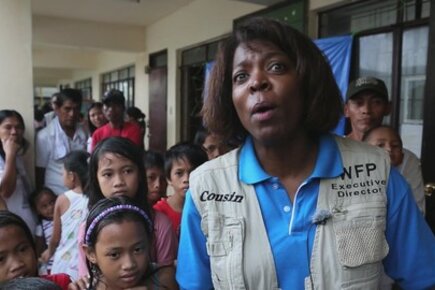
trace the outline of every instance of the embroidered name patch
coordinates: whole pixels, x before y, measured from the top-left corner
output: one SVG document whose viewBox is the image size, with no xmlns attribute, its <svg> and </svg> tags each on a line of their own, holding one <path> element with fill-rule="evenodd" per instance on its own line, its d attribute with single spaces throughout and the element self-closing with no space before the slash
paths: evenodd
<svg viewBox="0 0 435 290">
<path fill-rule="evenodd" d="M 344 171 L 341 177 L 342 182 L 331 183 L 331 190 L 335 191 L 340 198 L 347 197 L 364 195 L 377 194 L 384 193 L 386 185 L 386 180 L 377 179 L 375 173 L 377 166 L 373 163 L 368 163 L 364 164 L 358 164 L 351 166 L 343 168 Z"/>
<path fill-rule="evenodd" d="M 241 203 L 244 198 L 244 196 L 240 195 L 238 195 L 234 192 L 230 194 L 223 194 L 215 193 L 207 191 L 203 191 L 200 196 L 200 201 L 204 202 L 207 201 L 227 202 L 234 202 Z"/>
</svg>

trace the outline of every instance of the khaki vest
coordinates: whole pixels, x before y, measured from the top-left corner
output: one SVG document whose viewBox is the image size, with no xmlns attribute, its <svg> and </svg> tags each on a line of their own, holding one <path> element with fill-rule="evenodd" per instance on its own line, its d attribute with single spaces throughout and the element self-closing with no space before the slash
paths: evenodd
<svg viewBox="0 0 435 290">
<path fill-rule="evenodd" d="M 305 289 L 378 289 L 381 275 L 381 262 L 388 252 L 388 246 L 384 235 L 386 220 L 386 185 L 390 166 L 388 157 L 382 150 L 360 143 L 336 137 L 343 161 L 345 175 L 335 178 L 322 180 L 320 184 L 317 209 L 329 213 L 331 217 L 317 227 L 310 264 L 310 276 L 305 278 Z M 206 163 L 190 175 L 190 186 L 192 197 L 201 217 L 201 228 L 207 240 L 206 248 L 210 259 L 212 280 L 215 289 L 261 289 L 274 290 L 279 289 L 274 261 L 254 187 L 238 180 L 238 160 L 239 150 L 235 150 L 225 155 Z"/>
</svg>

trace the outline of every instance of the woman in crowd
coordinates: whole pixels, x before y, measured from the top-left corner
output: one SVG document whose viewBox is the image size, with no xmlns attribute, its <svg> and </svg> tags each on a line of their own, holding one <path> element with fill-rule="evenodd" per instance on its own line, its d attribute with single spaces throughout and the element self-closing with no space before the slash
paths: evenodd
<svg viewBox="0 0 435 290">
<path fill-rule="evenodd" d="M 92 103 L 88 110 L 87 121 L 88 122 L 89 138 L 87 144 L 87 151 L 91 153 L 92 136 L 93 132 L 100 127 L 106 124 L 107 120 L 104 115 L 103 108 L 103 104 L 100 102 L 94 102 L 96 103 Z"/>
<path fill-rule="evenodd" d="M 237 27 L 232 35 L 220 48 L 210 79 L 203 109 L 204 123 L 210 131 L 227 139 L 241 136 L 245 141 L 241 148 L 204 164 L 190 175 L 190 185 L 183 211 L 177 271 L 177 280 L 183 289 L 378 289 L 383 265 L 386 272 L 404 289 L 425 289 L 435 286 L 435 238 L 419 212 L 406 181 L 390 164 L 388 156 L 377 148 L 328 134 L 336 125 L 342 113 L 340 94 L 327 61 L 309 38 L 292 28 L 273 20 L 253 19 Z"/>
<path fill-rule="evenodd" d="M 30 182 L 24 167 L 22 156 L 26 151 L 29 145 L 24 136 L 25 127 L 23 118 L 16 110 L 0 110 L 0 196 L 8 210 L 22 217 L 30 229 L 33 234 L 35 230 L 37 221 L 36 217 L 32 212 L 28 198 L 32 189 L 31 188 Z M 1 207 L 2 202 L 0 202 Z"/>
</svg>

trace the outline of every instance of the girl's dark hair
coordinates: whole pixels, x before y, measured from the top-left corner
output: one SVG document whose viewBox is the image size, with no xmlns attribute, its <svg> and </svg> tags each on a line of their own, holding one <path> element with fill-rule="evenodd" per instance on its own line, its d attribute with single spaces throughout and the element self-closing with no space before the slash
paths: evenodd
<svg viewBox="0 0 435 290">
<path fill-rule="evenodd" d="M 145 152 L 144 158 L 144 162 L 145 170 L 147 170 L 151 168 L 158 168 L 164 171 L 164 159 L 162 154 L 158 152 L 150 150 L 149 150 Z"/>
<path fill-rule="evenodd" d="M 81 186 L 84 190 L 87 186 L 88 182 L 88 163 L 89 153 L 85 151 L 79 150 L 75 150 L 70 152 L 63 158 L 63 162 L 65 170 L 70 172 L 76 173 L 81 183 Z"/>
<path fill-rule="evenodd" d="M 146 115 L 138 108 L 136 107 L 130 107 L 126 110 L 126 114 L 131 117 L 135 119 L 138 123 L 140 127 L 140 128 L 145 129 L 146 125 L 145 120 Z"/>
<path fill-rule="evenodd" d="M 5 210 L 0 210 L 0 228 L 3 228 L 9 226 L 16 226 L 22 229 L 26 237 L 30 243 L 34 252 L 36 258 L 36 248 L 32 233 L 31 232 L 29 228 L 22 218 L 15 214 L 9 211 Z"/>
<path fill-rule="evenodd" d="M 30 290 L 28 289 L 37 290 L 62 290 L 62 288 L 58 285 L 53 282 L 43 278 L 37 277 L 23 277 L 25 278 L 14 279 L 6 281 L 2 283 L 0 283 L 0 290 Z"/>
<path fill-rule="evenodd" d="M 233 59 L 235 51 L 239 45 L 259 41 L 271 43 L 281 49 L 289 58 L 293 64 L 298 79 L 303 100 L 303 125 L 307 133 L 311 136 L 316 136 L 334 129 L 342 114 L 342 103 L 339 91 L 329 65 L 322 53 L 309 38 L 297 30 L 277 21 L 263 18 L 253 18 L 237 26 L 231 36 L 220 45 L 214 66 L 210 75 L 204 103 L 202 110 L 203 119 L 206 127 L 212 132 L 223 137 L 224 140 L 235 139 L 239 140 L 244 139 L 248 133 L 238 118 L 232 99 L 232 81 Z"/>
<path fill-rule="evenodd" d="M 110 137 L 98 143 L 98 144 L 92 153 L 89 166 L 89 185 L 88 183 L 89 200 L 88 207 L 90 208 L 100 200 L 105 198 L 99 185 L 97 174 L 100 160 L 107 152 L 116 155 L 121 156 L 133 162 L 138 167 L 138 176 L 139 182 L 138 191 L 133 200 L 137 204 L 149 215 L 150 212 L 146 197 L 148 192 L 145 175 L 146 177 L 143 161 L 143 154 L 142 150 L 128 139 L 120 137 Z"/>
<path fill-rule="evenodd" d="M 208 160 L 208 156 L 200 146 L 189 142 L 180 142 L 171 147 L 166 151 L 165 156 L 165 174 L 168 179 L 170 179 L 171 170 L 174 162 L 181 159 L 185 159 L 189 162 L 191 166 L 191 170 L 193 170 Z"/>
<path fill-rule="evenodd" d="M 24 129 L 25 131 L 25 126 L 23 118 L 20 113 L 14 110 L 0 110 L 0 124 L 2 124 L 5 119 L 13 117 L 17 118 L 20 123 L 21 123 L 23 131 Z M 29 142 L 23 137 L 22 139 L 20 153 L 23 154 L 26 152 L 29 146 Z M 4 151 L 2 142 L 0 140 L 0 154 L 4 160 L 5 157 L 5 153 Z"/>
<path fill-rule="evenodd" d="M 135 221 L 143 224 L 145 231 L 145 239 L 147 242 L 148 250 L 148 256 L 150 255 L 151 245 L 152 245 L 153 225 L 148 222 L 140 213 L 132 210 L 119 210 L 109 213 L 94 227 L 87 240 L 86 239 L 88 229 L 97 216 L 107 209 L 115 206 L 124 205 L 133 205 L 139 207 L 139 205 L 134 203 L 134 201 L 126 197 L 115 197 L 108 199 L 102 199 L 92 206 L 89 212 L 86 223 L 85 239 L 84 243 L 89 247 L 95 250 L 95 247 L 100 231 L 106 226 L 113 223 L 120 223 L 124 221 Z M 93 289 L 98 283 L 101 273 L 97 265 L 93 264 L 87 259 L 86 260 L 87 265 L 90 275 L 90 284 L 88 289 Z M 94 286 L 91 285 L 95 282 Z"/>
<path fill-rule="evenodd" d="M 97 128 L 93 125 L 90 119 L 90 111 L 95 108 L 103 109 L 103 104 L 100 102 L 93 102 L 88 109 L 87 114 L 87 118 L 88 128 L 91 136 Z"/>
<path fill-rule="evenodd" d="M 36 202 L 39 197 L 42 193 L 48 193 L 56 197 L 57 199 L 57 196 L 50 188 L 46 187 L 42 187 L 42 188 L 34 190 L 30 195 L 29 198 L 29 202 L 32 209 L 36 212 Z"/>
</svg>

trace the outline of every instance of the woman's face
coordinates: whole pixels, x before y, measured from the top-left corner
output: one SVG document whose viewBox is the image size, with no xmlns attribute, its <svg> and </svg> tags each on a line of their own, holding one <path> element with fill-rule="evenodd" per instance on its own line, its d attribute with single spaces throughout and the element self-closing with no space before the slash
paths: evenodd
<svg viewBox="0 0 435 290">
<path fill-rule="evenodd" d="M 3 141 L 9 138 L 14 138 L 15 142 L 19 143 L 22 141 L 24 133 L 24 127 L 23 125 L 18 118 L 17 118 L 13 116 L 11 117 L 5 118 L 1 124 L 0 125 L 0 140 Z"/>
<path fill-rule="evenodd" d="M 97 128 L 98 128 L 105 124 L 107 121 L 104 115 L 103 111 L 101 107 L 93 107 L 89 112 L 89 119 L 92 124 Z"/>
<path fill-rule="evenodd" d="M 239 118 L 243 126 L 253 137 L 255 142 L 266 144 L 279 144 L 284 140 L 288 140 L 297 137 L 302 131 L 303 101 L 300 92 L 299 83 L 293 64 L 285 53 L 270 42 L 254 41 L 240 44 L 235 51 L 234 55 L 232 77 L 233 84 L 232 88 L 233 102 Z"/>
<path fill-rule="evenodd" d="M 31 243 L 28 239 L 23 229 L 15 225 L 11 225 L 0 228 L 0 282 L 6 281 L 20 277 L 32 277 L 37 275 L 37 264 L 36 255 Z"/>
<path fill-rule="evenodd" d="M 126 220 L 119 223 L 111 223 L 103 227 L 98 235 L 94 250 L 90 249 L 87 252 L 88 260 L 97 265 L 101 272 L 102 276 L 102 283 L 109 285 L 114 289 L 123 289 L 138 286 L 143 281 L 144 275 L 147 269 L 148 261 L 148 244 L 146 240 L 146 235 L 144 225 L 136 221 Z"/>
</svg>

